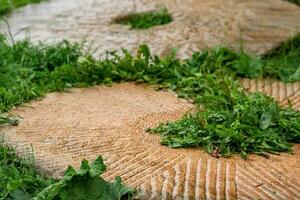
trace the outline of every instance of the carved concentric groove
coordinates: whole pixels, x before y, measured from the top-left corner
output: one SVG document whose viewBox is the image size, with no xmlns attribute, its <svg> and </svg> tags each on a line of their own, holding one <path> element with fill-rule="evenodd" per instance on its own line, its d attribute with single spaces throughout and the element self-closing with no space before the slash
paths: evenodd
<svg viewBox="0 0 300 200">
<path fill-rule="evenodd" d="M 152 88 L 130 84 L 121 84 L 110 87 L 97 87 L 86 89 L 75 89 L 70 93 L 53 93 L 40 101 L 29 103 L 33 108 L 19 108 L 14 111 L 24 118 L 18 127 L 8 127 L 4 130 L 6 139 L 10 145 L 17 146 L 20 153 L 24 152 L 32 144 L 35 150 L 36 164 L 50 174 L 59 177 L 68 164 L 78 166 L 83 158 L 92 159 L 102 153 L 109 168 L 104 177 L 111 180 L 116 176 L 121 176 L 126 183 L 140 189 L 140 199 L 228 199 L 300 199 L 300 146 L 296 144 L 293 155 L 273 156 L 268 160 L 255 156 L 250 156 L 250 160 L 244 161 L 239 158 L 216 159 L 197 149 L 170 149 L 159 144 L 159 137 L 144 132 L 146 128 L 164 121 L 176 119 L 193 107 L 185 101 L 177 99 L 175 94 L 167 92 L 155 92 Z M 111 19 L 121 14 L 132 12 L 132 0 L 92 0 L 88 1 L 68 0 L 53 0 L 21 9 L 8 18 L 13 33 L 17 33 L 24 28 L 30 27 L 31 39 L 35 41 L 67 38 L 73 41 L 82 41 L 83 36 L 93 43 L 98 55 L 107 50 L 114 50 L 124 47 L 133 53 L 139 44 L 148 43 L 155 54 L 166 54 L 172 47 L 177 47 L 179 57 L 185 57 L 197 50 L 221 44 L 230 45 L 239 50 L 242 31 L 245 49 L 257 53 L 263 53 L 290 37 L 300 28 L 300 10 L 296 6 L 280 0 L 253 0 L 245 1 L 229 0 L 225 2 L 217 0 L 142 0 L 137 2 L 137 9 L 142 10 L 152 10 L 158 5 L 166 5 L 174 17 L 174 21 L 166 26 L 160 26 L 143 32 L 131 30 L 121 26 L 111 24 Z M 285 84 L 278 81 L 241 79 L 242 84 L 250 92 L 259 91 L 275 98 L 284 106 L 291 104 L 296 109 L 300 110 L 300 83 L 291 83 Z M 27 37 L 27 33 L 23 32 L 16 37 Z M 6 30 L 6 26 L 0 25 L 1 32 Z"/>
<path fill-rule="evenodd" d="M 210 156 L 198 149 L 171 149 L 159 144 L 159 136 L 146 133 L 145 129 L 164 121 L 177 119 L 184 113 L 191 109 L 192 105 L 182 99 L 178 99 L 175 94 L 165 91 L 158 92 L 149 86 L 137 85 L 130 83 L 125 83 L 108 87 L 104 86 L 82 89 L 75 89 L 68 93 L 52 93 L 40 101 L 30 103 L 30 107 L 21 107 L 13 111 L 23 117 L 18 127 L 8 127 L 4 130 L 7 141 L 11 144 L 17 144 L 20 151 L 32 144 L 35 150 L 36 161 L 38 165 L 52 175 L 59 176 L 69 164 L 78 166 L 81 159 L 85 158 L 92 159 L 101 153 L 104 157 L 108 166 L 108 170 L 103 177 L 112 181 L 115 176 L 121 176 L 125 183 L 138 188 L 140 199 L 194 199 L 198 200 L 209 199 L 300 199 L 300 168 L 298 164 L 300 160 L 300 145 L 295 146 L 295 155 L 284 154 L 280 156 L 272 156 L 268 160 L 254 155 L 247 161 L 235 157 L 227 159 L 217 159 Z M 289 102 L 293 104 L 294 108 L 299 109 L 300 83 L 294 83 L 284 84 L 278 81 L 264 80 L 259 81 L 255 80 L 243 79 L 242 83 L 249 92 L 260 91 L 272 96 L 278 100 L 282 105 L 287 106 Z"/>
<path fill-rule="evenodd" d="M 158 26 L 143 32 L 132 30 L 121 25 L 112 24 L 112 21 L 115 17 L 133 12 L 132 0 L 91 0 L 87 1 L 69 0 L 51 0 L 35 5 L 28 6 L 13 13 L 8 18 L 12 33 L 16 35 L 17 39 L 28 37 L 28 32 L 23 30 L 29 27 L 31 41 L 49 41 L 67 39 L 80 42 L 85 38 L 95 50 L 97 55 L 101 55 L 107 50 L 115 50 L 123 47 L 134 53 L 139 44 L 149 44 L 155 54 L 166 54 L 174 47 L 178 48 L 178 54 L 185 57 L 200 49 L 222 45 L 231 46 L 239 51 L 242 38 L 244 50 L 261 54 L 271 49 L 287 39 L 298 31 L 300 27 L 300 11 L 298 7 L 285 1 L 279 0 L 250 0 L 246 1 L 232 0 L 223 1 L 217 0 L 142 0 L 136 1 L 138 11 L 154 10 L 163 5 L 168 8 L 174 19 L 172 23 L 162 26 Z M 7 27 L 4 23 L 0 25 L 0 32 L 7 32 Z"/>
</svg>

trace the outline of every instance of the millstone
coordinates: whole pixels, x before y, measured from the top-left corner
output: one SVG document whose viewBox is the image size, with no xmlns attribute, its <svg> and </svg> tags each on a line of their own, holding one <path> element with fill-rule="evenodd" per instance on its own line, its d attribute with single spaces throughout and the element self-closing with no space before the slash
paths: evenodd
<svg viewBox="0 0 300 200">
<path fill-rule="evenodd" d="M 290 2 L 279 0 L 228 0 L 224 1 L 216 0 L 136 0 L 138 10 L 134 11 L 133 0 L 91 0 L 87 1 L 69 0 L 51 0 L 25 7 L 13 13 L 8 19 L 12 32 L 19 33 L 15 37 L 19 39 L 29 35 L 32 41 L 49 41 L 65 39 L 73 41 L 81 41 L 85 39 L 91 42 L 92 47 L 96 49 L 96 56 L 108 50 L 116 50 L 122 47 L 134 52 L 139 44 L 148 43 L 155 54 L 164 54 L 174 47 L 178 48 L 178 56 L 184 56 L 191 55 L 193 51 L 218 45 L 225 45 L 239 50 L 241 45 L 248 51 L 258 54 L 265 52 L 282 42 L 297 32 L 300 27 L 300 8 Z M 159 26 L 146 30 L 130 30 L 127 26 L 113 24 L 112 20 L 118 16 L 136 12 L 158 9 L 163 5 L 168 8 L 174 19 L 172 23 L 163 26 Z M 7 27 L 3 24 L 0 28 L 0 32 L 6 31 Z M 29 34 L 25 31 L 19 32 L 29 27 Z"/>
<path fill-rule="evenodd" d="M 4 131 L 6 140 L 10 145 L 17 146 L 20 153 L 25 152 L 27 148 L 33 147 L 37 165 L 51 175 L 59 178 L 69 164 L 78 167 L 82 159 L 93 159 L 99 155 L 103 155 L 109 170 L 103 175 L 106 180 L 113 180 L 115 176 L 120 176 L 126 184 L 138 188 L 140 199 L 300 199 L 300 145 L 294 145 L 294 155 L 289 154 L 273 155 L 268 159 L 250 154 L 248 161 L 236 156 L 229 158 L 214 158 L 199 149 L 172 149 L 159 144 L 159 136 L 148 133 L 144 130 L 165 121 L 178 119 L 186 112 L 194 107 L 185 100 L 177 98 L 175 94 L 169 91 L 155 91 L 152 87 L 130 83 L 114 84 L 112 87 L 102 86 L 80 89 L 73 89 L 67 93 L 51 93 L 41 100 L 32 102 L 13 111 L 22 118 L 18 127 L 6 127 Z M 262 81 L 243 79 L 242 83 L 250 92 L 258 90 L 275 97 L 283 105 L 287 105 L 287 98 L 291 99 L 295 109 L 300 110 L 300 83 L 286 84 L 276 81 L 264 80 Z"/>
</svg>

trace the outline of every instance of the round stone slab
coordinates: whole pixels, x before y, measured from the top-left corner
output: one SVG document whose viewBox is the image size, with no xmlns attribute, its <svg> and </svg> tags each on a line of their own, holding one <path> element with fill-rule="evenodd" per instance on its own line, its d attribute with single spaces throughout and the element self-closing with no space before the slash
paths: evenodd
<svg viewBox="0 0 300 200">
<path fill-rule="evenodd" d="M 29 148 L 33 147 L 37 165 L 54 177 L 60 177 L 68 165 L 79 167 L 81 159 L 93 160 L 99 155 L 103 156 L 108 167 L 108 171 L 103 175 L 106 180 L 113 180 L 115 176 L 121 176 L 123 181 L 128 185 L 138 188 L 138 198 L 143 199 L 300 199 L 300 145 L 294 145 L 294 155 L 289 154 L 273 155 L 268 159 L 250 154 L 248 161 L 236 156 L 229 158 L 214 158 L 199 149 L 173 149 L 160 145 L 159 136 L 147 133 L 145 129 L 155 126 L 162 122 L 178 119 L 186 112 L 194 107 L 184 99 L 178 99 L 174 93 L 166 91 L 155 91 L 153 87 L 129 83 L 115 84 L 111 87 L 99 86 L 90 88 L 74 89 L 67 93 L 51 93 L 41 100 L 32 102 L 13 111 L 22 118 L 18 127 L 7 127 L 2 130 L 9 145 L 18 147 L 18 152 L 23 153 Z M 242 83 L 250 92 L 258 90 L 265 92 L 269 91 L 275 98 L 281 98 L 281 91 L 277 88 L 284 88 L 282 104 L 288 98 L 292 99 L 296 109 L 300 108 L 299 102 L 300 83 L 285 84 L 275 81 L 261 81 L 242 79 Z"/>
<path fill-rule="evenodd" d="M 300 29 L 300 8 L 292 3 L 280 0 L 223 0 L 136 0 L 136 11 L 133 0 L 91 0 L 87 1 L 69 0 L 49 0 L 38 4 L 28 6 L 18 10 L 9 16 L 8 19 L 12 33 L 19 33 L 14 36 L 18 39 L 28 36 L 34 41 L 49 41 L 66 39 L 74 41 L 81 41 L 85 39 L 91 43 L 96 55 L 100 55 L 107 50 L 116 50 L 122 47 L 134 53 L 138 45 L 145 43 L 149 45 L 155 54 L 165 54 L 173 48 L 178 48 L 178 55 L 184 57 L 197 50 L 218 45 L 225 45 L 239 50 L 241 45 L 248 51 L 258 54 L 264 53 L 293 35 Z M 169 24 L 145 30 L 133 30 L 126 26 L 116 24 L 112 22 L 114 18 L 134 12 L 148 11 L 161 8 L 163 6 L 167 7 L 175 20 Z M 3 23 L 0 27 L 0 32 L 7 31 L 7 26 Z"/>
</svg>

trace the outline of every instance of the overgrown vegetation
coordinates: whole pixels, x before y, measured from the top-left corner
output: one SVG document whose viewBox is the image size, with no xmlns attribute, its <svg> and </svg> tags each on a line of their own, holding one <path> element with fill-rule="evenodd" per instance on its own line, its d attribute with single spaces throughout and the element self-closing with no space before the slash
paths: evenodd
<svg viewBox="0 0 300 200">
<path fill-rule="evenodd" d="M 0 199 L 15 200 L 50 200 L 54 199 L 61 200 L 73 199 L 118 200 L 129 199 L 134 195 L 134 190 L 123 185 L 121 181 L 120 177 L 116 177 L 114 182 L 108 182 L 99 176 L 106 171 L 106 167 L 103 161 L 102 157 L 98 157 L 90 166 L 87 160 L 83 160 L 79 172 L 70 166 L 65 173 L 64 177 L 59 181 L 40 175 L 35 170 L 33 154 L 28 154 L 27 158 L 20 159 L 15 153 L 14 149 L 8 147 L 3 144 L 0 144 Z"/>
<path fill-rule="evenodd" d="M 292 146 L 289 142 L 300 142 L 300 113 L 290 109 L 283 109 L 272 99 L 259 93 L 246 95 L 240 85 L 231 78 L 224 76 L 219 73 L 207 76 L 203 74 L 182 83 L 189 87 L 198 84 L 199 88 L 198 94 L 194 94 L 184 91 L 183 94 L 190 96 L 201 105 L 205 105 L 205 108 L 200 108 L 194 113 L 188 114 L 178 121 L 161 124 L 156 128 L 149 130 L 152 132 L 161 134 L 162 143 L 171 147 L 204 147 L 206 151 L 215 157 L 228 157 L 235 153 L 239 153 L 245 159 L 248 153 L 253 153 L 267 156 L 267 153 L 273 153 L 285 151 L 291 151 Z"/>
<path fill-rule="evenodd" d="M 0 199 L 8 199 L 6 200 L 15 199 L 21 199 L 23 200 L 30 199 L 35 196 L 40 192 L 46 187 L 54 182 L 54 180 L 46 178 L 46 177 L 37 173 L 35 169 L 33 156 L 29 153 L 26 157 L 22 159 L 18 158 L 14 150 L 15 149 L 10 148 L 6 146 L 0 142 Z"/>
<path fill-rule="evenodd" d="M 265 63 L 263 69 L 264 77 L 274 77 L 287 82 L 298 81 L 300 81 L 300 33 L 295 36 L 282 44 L 265 55 L 262 58 Z"/>
<path fill-rule="evenodd" d="M 64 177 L 58 182 L 47 187 L 33 199 L 38 200 L 60 199 L 62 200 L 73 199 L 84 200 L 82 199 L 101 200 L 113 200 L 130 199 L 135 191 L 130 188 L 123 185 L 120 177 L 116 177 L 114 182 L 108 182 L 100 177 L 106 170 L 106 166 L 103 161 L 102 157 L 100 155 L 90 166 L 87 160 L 83 160 L 79 171 L 76 171 L 73 167 L 69 167 L 65 173 Z"/>
<path fill-rule="evenodd" d="M 77 80 L 71 73 L 70 76 L 60 80 L 60 76 L 62 76 L 63 72 L 57 72 L 57 70 L 77 65 L 78 58 L 83 55 L 81 51 L 81 46 L 77 44 L 71 44 L 65 41 L 56 45 L 48 46 L 42 44 L 34 46 L 27 41 L 18 42 L 12 46 L 9 45 L 7 39 L 2 35 L 0 35 L 0 113 L 7 112 L 14 106 L 24 103 L 41 96 L 45 95 L 46 92 L 63 90 L 68 87 L 68 79 Z M 0 122 L 11 122 L 6 116 L 1 116 Z"/>
<path fill-rule="evenodd" d="M 281 80 L 285 82 L 289 82 L 300 81 L 300 33 L 295 36 L 269 52 L 261 57 L 255 56 L 250 55 L 242 51 L 240 53 L 236 53 L 228 51 L 226 54 L 222 55 L 223 59 L 228 59 L 232 62 L 227 65 L 222 66 L 227 68 L 240 77 L 253 78 L 270 78 L 277 79 Z M 194 54 L 204 54 L 202 52 Z"/>
<path fill-rule="evenodd" d="M 123 49 L 123 56 L 119 56 L 114 52 L 109 52 L 106 59 L 96 60 L 90 55 L 82 53 L 82 46 L 75 44 L 71 44 L 65 41 L 56 45 L 32 45 L 27 41 L 19 42 L 11 46 L 7 44 L 6 38 L 2 37 L 0 41 L 0 109 L 2 113 L 9 111 L 12 107 L 42 96 L 51 91 L 61 91 L 71 87 L 80 87 L 112 82 L 128 81 L 143 82 L 156 85 L 160 88 L 168 88 L 177 92 L 180 97 L 193 99 L 198 108 L 196 113 L 188 114 L 180 120 L 161 125 L 151 131 L 162 134 L 162 143 L 174 147 L 185 147 L 189 146 L 204 147 L 210 154 L 218 156 L 229 156 L 234 153 L 239 153 L 244 157 L 249 153 L 263 154 L 271 152 L 291 151 L 291 142 L 300 142 L 300 119 L 299 112 L 295 111 L 290 108 L 286 109 L 279 106 L 275 100 L 258 93 L 247 95 L 236 79 L 236 76 L 252 77 L 260 77 L 269 76 L 287 81 L 299 80 L 298 71 L 300 66 L 294 65 L 289 65 L 289 56 L 299 53 L 299 47 L 289 48 L 288 43 L 277 51 L 269 54 L 262 58 L 254 57 L 244 53 L 237 53 L 222 47 L 195 53 L 190 59 L 184 60 L 177 59 L 174 53 L 164 58 L 152 56 L 146 44 L 140 47 L 136 58 Z M 269 63 L 287 64 L 283 68 L 276 66 L 276 70 L 270 71 Z M 2 123 L 11 123 L 16 121 L 3 114 Z M 288 74 L 292 78 L 286 79 L 284 75 Z M 298 35 L 295 40 L 297 46 L 297 41 Z M 287 66 L 292 66 L 292 70 Z"/>
<path fill-rule="evenodd" d="M 0 124 L 7 124 L 17 125 L 17 120 L 7 114 L 13 107 L 43 96 L 49 92 L 66 90 L 72 87 L 84 87 L 103 83 L 110 84 L 114 82 L 127 81 L 143 82 L 156 85 L 158 89 L 173 89 L 180 97 L 194 100 L 197 109 L 192 113 L 188 113 L 179 120 L 162 124 L 155 128 L 150 128 L 149 131 L 160 134 L 162 143 L 171 147 L 202 147 L 214 157 L 227 156 L 238 153 L 245 158 L 249 152 L 261 155 L 286 151 L 291 152 L 292 143 L 298 143 L 300 139 L 300 113 L 290 108 L 282 108 L 275 100 L 260 93 L 246 94 L 236 78 L 237 76 L 254 78 L 265 77 L 277 78 L 286 81 L 300 81 L 299 68 L 300 43 L 299 35 L 262 57 L 254 57 L 243 52 L 237 53 L 222 47 L 195 53 L 191 58 L 184 60 L 177 59 L 174 52 L 163 58 L 151 55 L 147 45 L 141 45 L 136 56 L 132 56 L 124 49 L 122 57 L 115 52 L 109 52 L 106 58 L 97 61 L 89 53 L 83 53 L 83 46 L 64 41 L 55 45 L 33 45 L 28 40 L 10 44 L 6 36 L 0 35 Z M 61 181 L 50 179 L 38 174 L 34 168 L 34 161 L 32 157 L 22 160 L 17 157 L 14 150 L 0 144 L 0 198 L 7 199 L 29 199 L 33 197 L 37 199 L 66 199 L 69 194 L 76 194 L 79 200 L 84 195 L 95 194 L 90 199 L 109 199 L 105 194 L 111 194 L 111 199 L 118 199 L 122 196 L 128 197 L 132 194 L 132 190 L 122 185 L 118 177 L 113 183 L 108 183 L 98 177 L 106 169 L 100 157 L 90 165 L 84 160 L 81 169 L 77 172 L 70 167 Z M 100 193 L 90 192 L 94 189 Z"/>
<path fill-rule="evenodd" d="M 13 9 L 18 8 L 24 6 L 28 4 L 34 3 L 38 3 L 44 0 L 0 0 L 0 16 L 7 13 L 11 12 Z"/>
<path fill-rule="evenodd" d="M 169 11 L 165 8 L 164 8 L 157 11 L 153 11 L 136 13 L 130 14 L 125 16 L 119 17 L 114 20 L 115 23 L 121 24 L 128 25 L 133 29 L 146 29 L 150 28 L 154 26 L 167 24 L 171 22 L 172 20 L 172 16 L 167 12 Z"/>
</svg>

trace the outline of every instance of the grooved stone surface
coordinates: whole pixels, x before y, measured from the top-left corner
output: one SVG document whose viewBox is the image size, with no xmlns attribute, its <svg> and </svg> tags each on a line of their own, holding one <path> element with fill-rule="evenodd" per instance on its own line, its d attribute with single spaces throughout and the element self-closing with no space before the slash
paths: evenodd
<svg viewBox="0 0 300 200">
<path fill-rule="evenodd" d="M 300 145 L 294 145 L 294 155 L 284 154 L 278 156 L 272 155 L 269 160 L 252 154 L 246 162 L 237 156 L 228 159 L 211 157 L 199 149 L 171 149 L 159 144 L 159 136 L 146 133 L 145 129 L 156 125 L 161 122 L 180 118 L 182 114 L 192 109 L 192 105 L 182 99 L 178 99 L 174 93 L 165 91 L 155 91 L 152 87 L 130 83 L 122 83 L 110 87 L 102 86 L 80 89 L 73 89 L 68 93 L 51 93 L 41 100 L 32 102 L 25 107 L 19 107 L 13 111 L 23 118 L 18 127 L 7 127 L 0 131 L 5 133 L 5 139 L 11 145 L 18 145 L 18 152 L 23 152 L 32 145 L 34 149 L 37 165 L 53 176 L 59 177 L 68 165 L 79 166 L 81 159 L 85 158 L 92 160 L 98 155 L 103 155 L 109 170 L 103 176 L 109 180 L 113 180 L 115 176 L 121 176 L 125 183 L 138 188 L 140 199 L 273 199 L 300 199 Z M 242 79 L 242 83 L 250 92 L 259 90 L 273 96 L 285 105 L 288 97 L 296 109 L 300 110 L 299 98 L 300 88 L 299 83 L 289 84 L 283 84 L 277 81 L 261 81 Z"/>
<path fill-rule="evenodd" d="M 130 30 L 127 26 L 113 24 L 112 19 L 118 16 L 134 12 L 133 0 L 49 0 L 38 4 L 19 9 L 7 18 L 13 33 L 17 34 L 16 39 L 24 38 L 27 34 L 34 41 L 49 41 L 65 39 L 76 41 L 81 41 L 86 38 L 96 50 L 95 54 L 99 55 L 107 50 L 115 50 L 123 47 L 133 52 L 139 44 L 148 43 L 155 54 L 164 54 L 172 48 L 177 46 L 179 56 L 186 56 L 197 50 L 218 45 L 224 45 L 239 49 L 243 37 L 245 50 L 258 54 L 265 52 L 294 34 L 300 30 L 300 8 L 295 5 L 285 1 L 279 0 L 168 0 L 135 0 L 137 5 L 137 11 L 147 11 L 156 9 L 163 5 L 168 8 L 174 19 L 172 23 L 163 26 L 159 26 L 146 30 Z M 0 33 L 8 30 L 3 23 L 0 27 Z M 29 35 L 25 31 L 18 33 L 29 28 Z"/>
<path fill-rule="evenodd" d="M 294 155 L 284 154 L 266 159 L 251 154 L 247 162 L 238 157 L 227 159 L 218 159 L 211 157 L 199 149 L 172 149 L 159 145 L 159 136 L 146 133 L 145 129 L 165 121 L 178 119 L 193 106 L 186 101 L 177 98 L 175 94 L 161 91 L 157 92 L 151 87 L 126 83 L 109 87 L 103 86 L 81 89 L 72 89 L 70 93 L 52 93 L 42 100 L 29 103 L 27 107 L 20 107 L 14 110 L 22 119 L 19 126 L 2 128 L 7 142 L 13 146 L 17 145 L 19 152 L 24 152 L 32 144 L 38 166 L 53 176 L 59 177 L 69 164 L 78 167 L 83 158 L 91 160 L 101 154 L 105 158 L 108 170 L 103 176 L 111 181 L 116 176 L 121 176 L 125 183 L 139 189 L 139 199 L 265 199 L 300 199 L 300 145 L 294 145 Z M 95 51 L 95 55 L 99 55 L 106 50 L 115 50 L 123 47 L 133 52 L 140 43 L 148 43 L 155 54 L 164 54 L 174 47 L 179 49 L 178 54 L 183 57 L 191 54 L 193 51 L 222 44 L 239 50 L 241 35 L 244 40 L 244 46 L 247 51 L 260 54 L 265 52 L 299 31 L 300 25 L 300 8 L 290 3 L 279 0 L 158 0 L 136 0 L 138 12 L 152 10 L 163 4 L 169 9 L 175 19 L 171 24 L 140 31 L 131 30 L 123 26 L 110 23 L 113 18 L 133 11 L 133 0 L 50 0 L 39 4 L 27 6 L 13 13 L 8 18 L 13 34 L 30 27 L 30 38 L 36 42 L 40 40 L 47 41 L 66 39 L 73 41 L 82 41 L 85 37 Z M 277 81 L 241 79 L 241 83 L 251 92 L 258 90 L 276 98 L 285 107 L 291 102 L 295 109 L 300 110 L 300 83 L 286 84 Z M 22 39 L 27 35 L 23 32 L 17 35 L 16 39 Z M 0 32 L 7 31 L 5 25 L 0 24 Z"/>
</svg>

